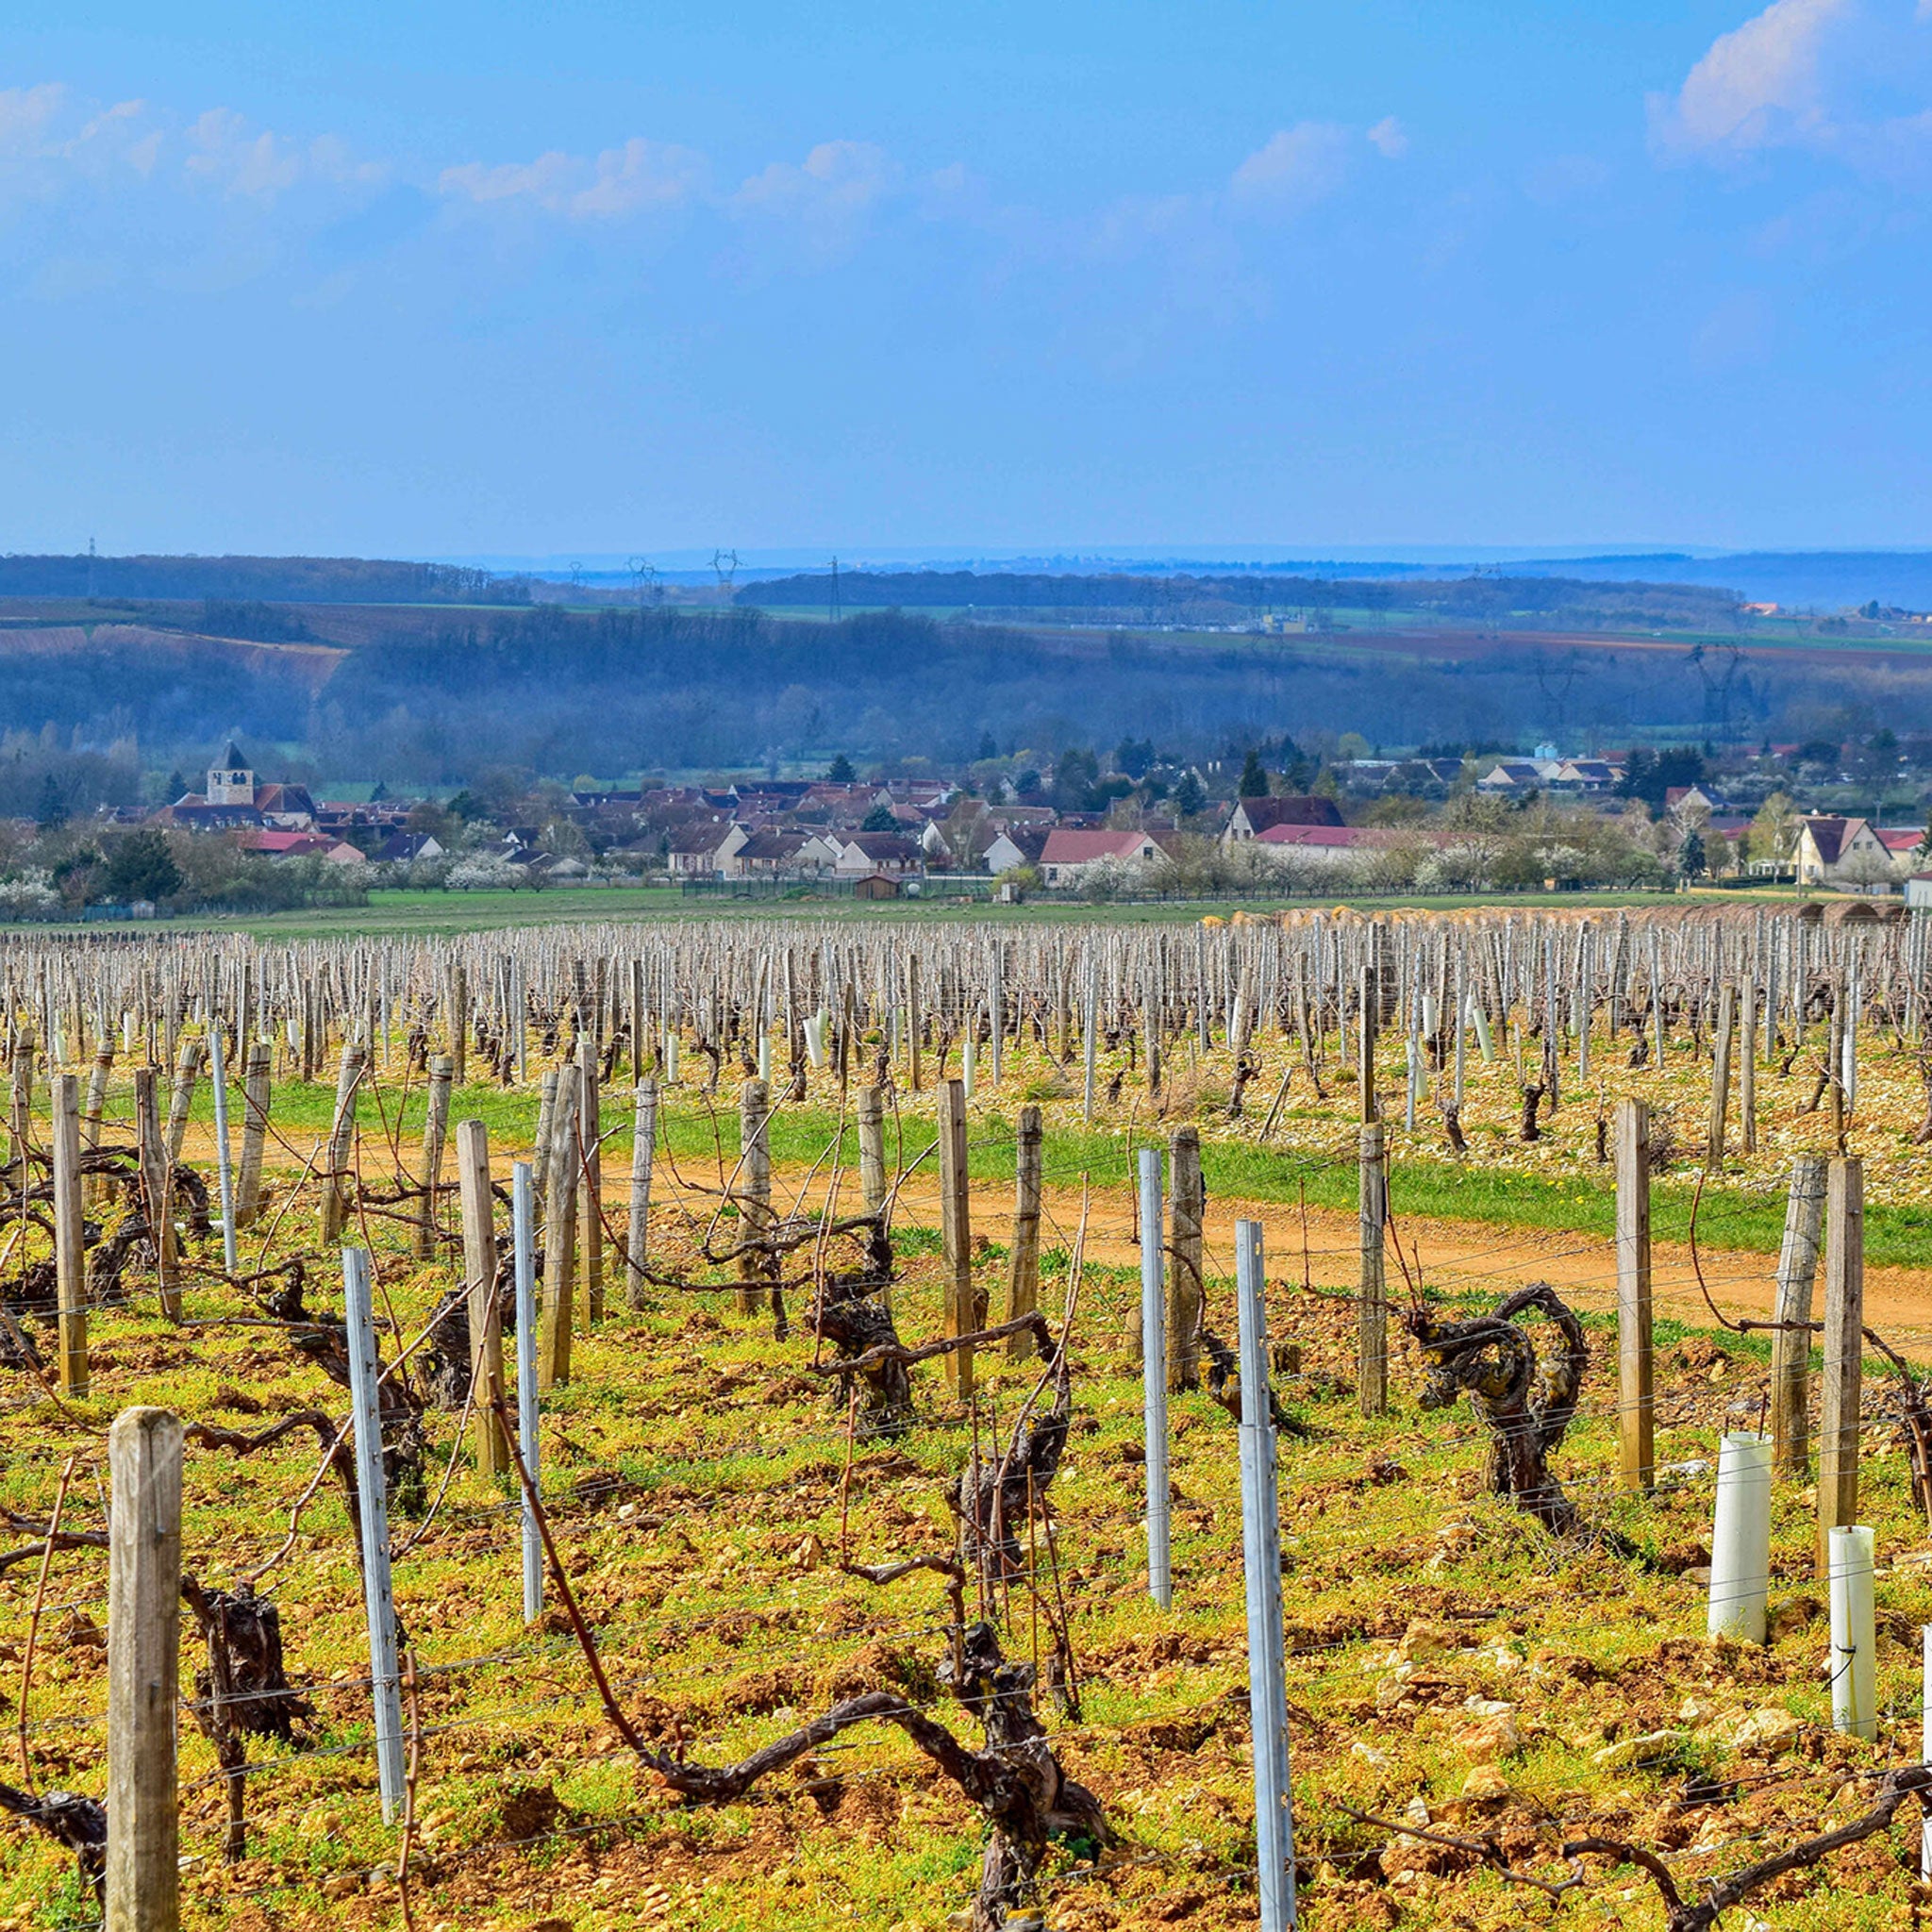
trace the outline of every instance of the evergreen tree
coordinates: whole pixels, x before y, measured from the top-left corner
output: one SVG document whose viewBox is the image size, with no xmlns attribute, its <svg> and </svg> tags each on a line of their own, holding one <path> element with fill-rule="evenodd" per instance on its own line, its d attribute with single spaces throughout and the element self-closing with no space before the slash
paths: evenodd
<svg viewBox="0 0 1932 1932">
<path fill-rule="evenodd" d="M 1268 778 L 1256 750 L 1250 747 L 1246 753 L 1238 786 L 1238 795 L 1243 799 L 1266 797 L 1269 791 Z"/>
<path fill-rule="evenodd" d="M 147 828 L 131 833 L 115 844 L 106 869 L 105 885 L 108 896 L 121 901 L 166 899 L 180 891 L 184 879 L 165 839 L 158 829 Z"/>
<path fill-rule="evenodd" d="M 67 801 L 61 787 L 51 771 L 43 775 L 36 815 L 36 824 L 42 828 L 54 828 L 65 824 L 70 816 Z"/>
<path fill-rule="evenodd" d="M 1184 773 L 1174 789 L 1173 796 L 1176 812 L 1181 818 L 1192 817 L 1204 809 L 1208 802 L 1205 789 L 1197 774 L 1191 768 Z"/>
<path fill-rule="evenodd" d="M 889 806 L 881 801 L 873 807 L 862 822 L 860 830 L 866 833 L 895 833 L 900 830 L 899 824 Z"/>
<path fill-rule="evenodd" d="M 855 782 L 856 774 L 849 758 L 841 753 L 835 758 L 826 774 L 826 783 L 848 785 Z"/>
</svg>

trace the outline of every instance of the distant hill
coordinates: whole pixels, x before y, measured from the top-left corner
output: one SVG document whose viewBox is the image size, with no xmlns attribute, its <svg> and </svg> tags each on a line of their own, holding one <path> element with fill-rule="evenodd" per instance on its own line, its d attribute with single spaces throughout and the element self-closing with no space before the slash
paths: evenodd
<svg viewBox="0 0 1932 1932">
<path fill-rule="evenodd" d="M 227 600 L 311 603 L 412 603 L 528 602 L 527 587 L 517 579 L 501 578 L 484 571 L 445 564 L 344 558 L 312 558 L 15 555 L 0 557 L 0 598 L 95 598 L 105 600 Z"/>
<path fill-rule="evenodd" d="M 1375 610 L 1507 625 L 1711 627 L 1730 624 L 1739 600 L 1723 587 L 1647 581 L 1591 581 L 1537 574 L 1395 581 L 1274 575 L 1098 575 L 910 571 L 842 574 L 837 586 L 842 606 L 855 608 L 961 609 L 1106 623 L 1206 625 L 1250 621 L 1264 610 Z M 741 607 L 774 610 L 828 607 L 833 586 L 827 574 L 809 574 L 753 584 L 737 593 Z"/>
<path fill-rule="evenodd" d="M 1575 581 L 1629 576 L 1635 565 L 1642 575 L 1681 584 L 1725 587 L 1753 601 L 1772 601 L 1790 608 L 1832 613 L 1873 601 L 1914 610 L 1932 610 L 1932 551 L 1758 552 L 1706 557 L 1568 558 L 1504 566 L 1517 575 L 1558 575 Z"/>
</svg>

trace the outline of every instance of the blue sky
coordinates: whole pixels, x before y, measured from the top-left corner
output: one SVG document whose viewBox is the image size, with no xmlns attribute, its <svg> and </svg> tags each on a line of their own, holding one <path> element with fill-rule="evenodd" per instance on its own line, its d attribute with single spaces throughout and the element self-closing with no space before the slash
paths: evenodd
<svg viewBox="0 0 1932 1932">
<path fill-rule="evenodd" d="M 1031 551 L 1168 544 L 1202 553 L 1416 545 L 1901 545 L 1932 542 L 1925 316 L 1932 311 L 1932 0 L 1392 4 L 991 5 L 16 5 L 0 28 L 0 548 L 465 555 L 947 546 Z"/>
</svg>

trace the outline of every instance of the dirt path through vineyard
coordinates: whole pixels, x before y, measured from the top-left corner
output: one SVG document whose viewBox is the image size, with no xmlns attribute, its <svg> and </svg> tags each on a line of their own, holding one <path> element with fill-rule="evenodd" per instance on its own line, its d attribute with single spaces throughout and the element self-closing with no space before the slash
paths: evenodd
<svg viewBox="0 0 1932 1932">
<path fill-rule="evenodd" d="M 1579 1307 L 1607 1312 L 1614 1308 L 1614 1254 L 1610 1241 L 1590 1234 L 1492 1223 L 1397 1219 L 1388 1262 L 1391 1299 L 1406 1293 L 1396 1245 L 1412 1273 L 1419 1256 L 1424 1280 L 1441 1289 L 1477 1289 L 1499 1295 L 1530 1282 L 1547 1281 Z M 1353 1289 L 1358 1277 L 1357 1223 L 1355 1215 L 1309 1207 L 1305 1219 L 1294 1205 L 1209 1197 L 1205 1224 L 1209 1276 L 1232 1276 L 1234 1223 L 1244 1218 L 1262 1222 L 1269 1276 L 1310 1281 L 1316 1288 Z M 1865 1267 L 1865 1319 L 1906 1354 L 1932 1360 L 1932 1269 Z M 1772 1315 L 1775 1257 L 1713 1248 L 1699 1242 L 1699 1262 L 1716 1306 L 1728 1317 Z M 1090 1260 L 1106 1265 L 1139 1265 L 1134 1207 L 1125 1182 L 1117 1177 L 1092 1193 L 1086 1251 Z M 1657 1313 L 1702 1326 L 1712 1326 L 1687 1244 L 1653 1243 L 1653 1292 Z M 1011 1185 L 974 1183 L 970 1196 L 974 1232 L 1003 1242 L 1009 1238 L 1013 1207 Z M 1070 1251 L 1080 1216 L 1080 1190 L 1048 1185 L 1043 1191 L 1042 1245 Z M 941 1223 L 937 1182 L 922 1171 L 901 1187 L 899 1220 L 936 1228 Z M 807 1180 L 804 1169 L 774 1175 L 774 1192 L 783 1201 L 788 1177 L 794 1191 Z M 1813 1310 L 1823 1313 L 1822 1275 Z M 856 1176 L 851 1176 L 846 1200 L 857 1198 Z M 823 1189 L 822 1170 L 811 1185 Z"/>
</svg>

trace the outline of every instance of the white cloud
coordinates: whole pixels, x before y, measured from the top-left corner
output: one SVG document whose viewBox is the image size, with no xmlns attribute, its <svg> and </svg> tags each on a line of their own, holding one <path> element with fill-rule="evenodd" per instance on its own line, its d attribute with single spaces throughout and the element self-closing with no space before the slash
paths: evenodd
<svg viewBox="0 0 1932 1932">
<path fill-rule="evenodd" d="M 527 162 L 487 166 L 477 162 L 444 169 L 438 183 L 444 195 L 483 205 L 526 206 L 573 220 L 608 220 L 654 208 L 668 208 L 691 200 L 703 192 L 708 176 L 708 163 L 693 150 L 634 137 L 619 147 L 604 150 L 593 161 L 555 150 Z"/>
<path fill-rule="evenodd" d="M 1652 95 L 1648 102 L 1653 147 L 1661 158 L 1734 163 L 1774 150 L 1800 150 L 1835 159 L 1861 175 L 1896 181 L 1924 180 L 1932 167 L 1932 71 L 1931 0 L 1774 0 L 1760 12 L 1717 40 L 1690 70 L 1674 96 Z"/>
<path fill-rule="evenodd" d="M 802 164 L 776 161 L 743 182 L 733 198 L 734 208 L 741 213 L 768 213 L 847 222 L 867 212 L 895 188 L 902 177 L 900 170 L 881 147 L 853 140 L 820 143 L 809 151 Z"/>
<path fill-rule="evenodd" d="M 340 139 L 325 135 L 305 142 L 285 139 L 266 130 L 252 130 L 241 115 L 220 108 L 204 113 L 187 129 L 184 169 L 189 180 L 216 187 L 229 194 L 267 202 L 298 186 L 314 183 L 342 187 L 378 186 L 388 173 L 383 163 L 357 160 Z"/>
<path fill-rule="evenodd" d="M 1347 174 L 1348 156 L 1355 139 L 1348 128 L 1334 123 L 1306 121 L 1278 132 L 1237 166 L 1230 180 L 1230 192 L 1239 204 L 1277 208 L 1299 208 L 1323 199 L 1340 186 Z"/>
<path fill-rule="evenodd" d="M 1854 0 L 1773 0 L 1773 4 L 1742 25 L 1719 37 L 1688 75 L 1674 101 L 1654 113 L 1654 127 L 1660 144 L 1688 151 L 1744 150 L 1820 137 L 1830 126 L 1823 93 L 1823 58 L 1832 35 L 1856 17 Z"/>
<path fill-rule="evenodd" d="M 1410 144 L 1408 135 L 1398 119 L 1391 114 L 1367 129 L 1367 139 L 1388 159 L 1399 159 L 1406 156 Z"/>
</svg>

